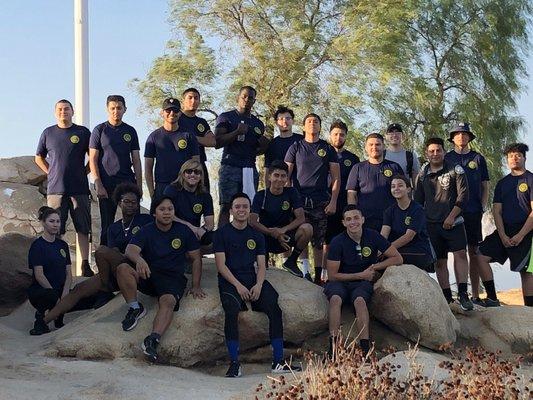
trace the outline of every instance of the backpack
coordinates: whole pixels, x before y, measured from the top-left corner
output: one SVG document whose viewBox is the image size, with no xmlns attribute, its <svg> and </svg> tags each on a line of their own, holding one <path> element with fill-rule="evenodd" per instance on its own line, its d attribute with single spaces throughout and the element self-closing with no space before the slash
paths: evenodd
<svg viewBox="0 0 533 400">
<path fill-rule="evenodd" d="M 411 177 L 413 172 L 414 156 L 413 152 L 406 150 L 406 170 L 407 168 L 406 175 L 409 177 Z M 383 158 L 385 159 L 386 155 L 386 149 L 383 154 Z"/>
</svg>

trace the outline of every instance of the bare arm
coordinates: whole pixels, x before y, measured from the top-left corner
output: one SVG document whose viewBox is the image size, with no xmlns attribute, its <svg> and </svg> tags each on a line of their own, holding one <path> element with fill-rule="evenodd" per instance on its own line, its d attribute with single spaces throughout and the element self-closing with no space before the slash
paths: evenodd
<svg viewBox="0 0 533 400">
<path fill-rule="evenodd" d="M 192 251 L 189 251 L 188 254 L 189 257 L 192 262 L 192 292 L 195 297 L 205 297 L 205 295 L 201 289 L 202 262 L 201 258 L 201 254 L 200 250 L 196 250 Z"/>
<path fill-rule="evenodd" d="M 214 215 L 209 215 L 211 216 L 204 216 L 204 226 L 207 231 L 212 231 L 214 228 Z"/>
<path fill-rule="evenodd" d="M 133 150 L 131 153 L 133 167 L 136 181 L 137 185 L 141 191 L 142 194 L 142 170 L 140 154 L 139 150 Z"/>
<path fill-rule="evenodd" d="M 70 263 L 69 265 L 66 265 L 66 277 L 62 293 L 61 298 L 69 294 L 72 283 L 72 271 Z"/>
<path fill-rule="evenodd" d="M 216 144 L 215 148 L 220 148 L 225 146 L 235 141 L 236 137 L 241 134 L 246 134 L 248 127 L 246 124 L 239 123 L 238 127 L 234 131 L 228 132 L 226 128 L 219 127 L 215 128 L 215 138 Z"/>
<path fill-rule="evenodd" d="M 357 205 L 358 200 L 357 196 L 357 192 L 354 190 L 348 190 L 347 195 L 347 203 L 350 204 Z"/>
<path fill-rule="evenodd" d="M 403 263 L 403 259 L 399 252 L 398 252 L 397 248 L 391 245 L 383 254 L 386 258 L 380 262 L 373 264 L 372 267 L 375 271 L 380 271 L 385 269 L 390 266 L 395 265 L 399 265 Z"/>
<path fill-rule="evenodd" d="M 333 281 L 345 281 L 366 280 L 371 281 L 374 276 L 374 271 L 370 268 L 367 269 L 359 273 L 339 273 L 340 261 L 335 261 L 327 259 L 326 263 L 328 275 L 328 280 Z"/>
<path fill-rule="evenodd" d="M 386 239 L 388 239 L 389 236 L 391 231 L 391 227 L 387 225 L 382 225 L 381 231 L 380 232 L 381 236 L 382 236 Z"/>
<path fill-rule="evenodd" d="M 258 267 L 256 284 L 250 289 L 250 300 L 253 301 L 257 300 L 259 298 L 265 278 L 266 270 L 265 255 L 257 255 L 257 263 Z"/>
<path fill-rule="evenodd" d="M 108 198 L 109 195 L 103 185 L 100 176 L 98 162 L 99 154 L 99 150 L 91 148 L 89 150 L 89 163 L 90 173 L 94 181 L 95 186 L 97 193 L 98 198 Z"/>
<path fill-rule="evenodd" d="M 34 275 L 36 280 L 42 288 L 52 289 L 52 287 L 47 278 L 45 277 L 44 273 L 43 266 L 36 266 L 32 269 L 34 269 Z"/>
<path fill-rule="evenodd" d="M 332 181 L 332 193 L 330 201 L 325 210 L 328 215 L 332 215 L 335 214 L 337 205 L 337 200 L 340 189 L 340 167 L 338 163 L 329 163 L 330 174 Z"/>
<path fill-rule="evenodd" d="M 259 144 L 257 150 L 257 154 L 263 154 L 267 151 L 270 141 L 270 139 L 264 135 L 261 135 L 258 140 Z"/>
<path fill-rule="evenodd" d="M 489 181 L 482 181 L 481 184 L 481 200 L 483 211 L 487 210 L 489 195 Z"/>
<path fill-rule="evenodd" d="M 249 219 L 249 223 L 252 228 L 258 231 L 267 236 L 271 236 L 272 234 L 271 230 L 270 229 L 259 222 L 259 215 L 256 213 L 250 213 Z"/>
<path fill-rule="evenodd" d="M 216 143 L 215 136 L 212 131 L 208 131 L 204 136 L 198 136 L 196 137 L 199 144 L 205 147 L 215 147 Z"/>
<path fill-rule="evenodd" d="M 149 266 L 143 258 L 141 254 L 142 249 L 138 246 L 132 244 L 128 244 L 125 251 L 125 256 L 129 259 L 136 264 L 136 270 L 141 278 L 145 279 L 149 278 L 151 272 Z"/>
<path fill-rule="evenodd" d="M 239 294 L 243 300 L 250 300 L 250 292 L 245 286 L 241 284 L 225 264 L 226 259 L 225 258 L 225 252 L 215 252 L 215 261 L 217 270 L 222 277 L 236 288 Z"/>
<path fill-rule="evenodd" d="M 37 165 L 44 173 L 48 174 L 49 170 L 49 165 L 47 161 L 46 162 L 46 158 L 40 155 L 36 155 L 34 158 L 34 160 Z"/>
<path fill-rule="evenodd" d="M 524 238 L 533 228 L 533 201 L 531 201 L 530 205 L 532 209 L 520 231 L 510 239 L 514 246 L 516 246 L 521 243 L 521 242 Z"/>
<path fill-rule="evenodd" d="M 290 187 L 292 186 L 292 176 L 294 169 L 294 164 L 289 162 L 286 162 L 286 163 L 288 167 L 288 177 L 287 186 Z"/>
<path fill-rule="evenodd" d="M 153 198 L 155 188 L 153 174 L 154 160 L 155 159 L 146 157 L 144 158 L 145 162 L 145 179 L 150 197 Z"/>
</svg>

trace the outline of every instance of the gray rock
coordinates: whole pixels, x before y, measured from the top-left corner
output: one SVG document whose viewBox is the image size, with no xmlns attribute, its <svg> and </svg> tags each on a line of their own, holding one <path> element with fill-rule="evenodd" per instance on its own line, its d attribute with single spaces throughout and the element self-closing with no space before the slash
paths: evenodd
<svg viewBox="0 0 533 400">
<path fill-rule="evenodd" d="M 46 179 L 46 174 L 35 164 L 33 156 L 19 156 L 21 157 L 5 158 L 0 159 L 0 181 L 5 182 L 18 183 L 23 184 L 38 185 Z"/>
</svg>

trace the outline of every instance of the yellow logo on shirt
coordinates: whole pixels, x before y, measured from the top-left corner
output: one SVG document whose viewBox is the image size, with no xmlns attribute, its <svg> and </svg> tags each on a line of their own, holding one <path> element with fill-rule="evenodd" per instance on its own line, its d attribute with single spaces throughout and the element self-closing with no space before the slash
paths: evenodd
<svg viewBox="0 0 533 400">
<path fill-rule="evenodd" d="M 393 173 L 391 169 L 385 169 L 383 172 L 383 173 L 386 177 L 390 177 L 394 174 Z"/>
<path fill-rule="evenodd" d="M 187 146 L 187 141 L 184 139 L 180 139 L 177 144 L 179 149 L 185 149 Z"/>
<path fill-rule="evenodd" d="M 473 161 L 471 161 L 468 163 L 468 167 L 473 170 L 478 168 L 476 167 L 478 166 L 476 162 L 472 160 Z"/>
<path fill-rule="evenodd" d="M 130 134 L 127 133 L 123 135 L 123 137 L 124 141 L 128 142 L 132 141 L 130 140 L 132 139 Z"/>
<path fill-rule="evenodd" d="M 351 160 L 347 159 L 345 160 L 344 161 L 344 165 L 348 167 L 352 165 L 352 164 Z"/>
<path fill-rule="evenodd" d="M 282 205 L 281 209 L 282 207 L 282 210 L 286 211 L 287 210 L 290 208 L 290 203 L 287 201 L 283 201 Z"/>
<path fill-rule="evenodd" d="M 197 203 L 195 204 L 194 204 L 193 208 L 193 212 L 199 214 L 201 213 L 203 208 L 202 205 L 202 204 Z"/>
<path fill-rule="evenodd" d="M 406 216 L 404 221 L 405 225 L 408 225 L 406 226 L 410 225 L 411 221 L 411 217 L 410 216 Z"/>
<path fill-rule="evenodd" d="M 63 258 L 66 258 L 66 251 L 64 249 L 60 249 L 60 253 Z"/>
<path fill-rule="evenodd" d="M 248 241 L 247 239 L 247 245 L 248 249 L 253 250 L 256 248 L 256 243 L 253 239 L 249 239 Z"/>
<path fill-rule="evenodd" d="M 173 239 L 171 243 L 172 248 L 177 249 L 179 249 L 181 246 L 181 240 L 178 238 L 174 239 Z"/>
<path fill-rule="evenodd" d="M 522 183 L 518 186 L 518 190 L 523 193 L 527 191 L 528 190 L 528 186 L 527 183 Z"/>
<path fill-rule="evenodd" d="M 364 256 L 362 257 L 369 257 L 371 255 L 372 251 L 370 248 L 365 246 L 365 247 L 362 248 L 362 252 L 360 253 Z"/>
<path fill-rule="evenodd" d="M 80 139 L 77 135 L 74 135 L 70 137 L 70 141 L 74 144 L 75 144 L 79 143 Z"/>
<path fill-rule="evenodd" d="M 205 128 L 203 124 L 201 123 L 200 122 L 197 126 L 197 130 L 202 133 L 205 131 Z"/>
<path fill-rule="evenodd" d="M 326 154 L 326 150 L 324 149 L 319 149 L 317 152 L 317 153 L 320 157 L 324 157 Z"/>
<path fill-rule="evenodd" d="M 262 133 L 261 129 L 259 127 L 255 127 L 254 130 L 254 131 L 257 135 L 261 135 Z"/>
<path fill-rule="evenodd" d="M 139 232 L 140 228 L 139 226 L 134 226 L 136 227 L 133 227 L 132 231 L 132 235 L 134 235 Z"/>
</svg>

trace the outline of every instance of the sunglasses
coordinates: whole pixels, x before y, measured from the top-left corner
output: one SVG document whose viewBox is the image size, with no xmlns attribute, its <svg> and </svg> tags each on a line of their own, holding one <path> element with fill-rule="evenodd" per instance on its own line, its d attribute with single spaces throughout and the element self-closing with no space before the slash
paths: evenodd
<svg viewBox="0 0 533 400">
<path fill-rule="evenodd" d="M 186 174 L 190 174 L 188 175 L 195 173 L 193 174 L 200 175 L 202 174 L 202 171 L 198 169 L 188 169 L 184 170 L 185 175 Z"/>
</svg>

